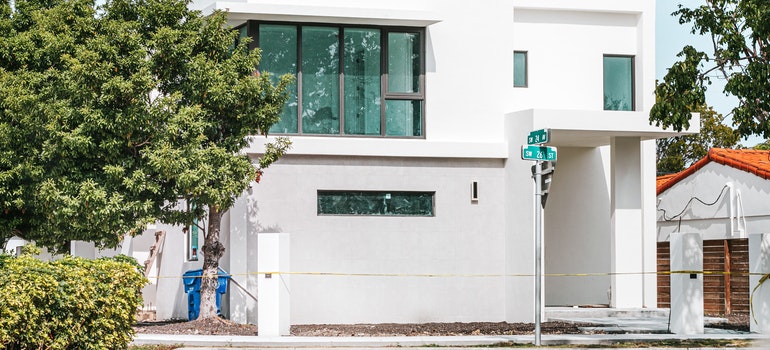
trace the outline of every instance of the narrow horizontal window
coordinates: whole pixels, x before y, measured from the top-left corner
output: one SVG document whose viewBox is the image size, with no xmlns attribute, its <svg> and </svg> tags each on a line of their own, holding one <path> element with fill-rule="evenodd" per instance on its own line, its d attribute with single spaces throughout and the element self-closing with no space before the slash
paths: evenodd
<svg viewBox="0 0 770 350">
<path fill-rule="evenodd" d="M 317 209 L 318 215 L 350 215 L 373 216 L 422 216 L 429 217 L 434 216 L 434 202 L 435 192 L 376 191 L 319 191 L 317 195 Z"/>
</svg>

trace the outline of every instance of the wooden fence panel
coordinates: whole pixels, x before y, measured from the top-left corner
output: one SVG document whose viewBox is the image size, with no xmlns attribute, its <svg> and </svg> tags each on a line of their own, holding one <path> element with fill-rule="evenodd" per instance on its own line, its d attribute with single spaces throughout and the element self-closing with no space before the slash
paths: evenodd
<svg viewBox="0 0 770 350">
<path fill-rule="evenodd" d="M 749 311 L 748 239 L 732 239 L 728 240 L 704 240 L 704 271 L 707 272 L 703 275 L 704 287 L 704 311 L 706 315 L 724 315 L 736 313 L 748 313 Z M 670 276 L 665 272 L 670 272 L 670 247 L 669 242 L 658 242 L 657 260 L 658 266 L 658 308 L 670 308 Z"/>
</svg>

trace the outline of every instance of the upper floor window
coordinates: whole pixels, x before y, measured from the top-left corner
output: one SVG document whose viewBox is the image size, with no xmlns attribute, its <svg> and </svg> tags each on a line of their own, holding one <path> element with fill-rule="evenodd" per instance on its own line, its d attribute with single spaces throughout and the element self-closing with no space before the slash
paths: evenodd
<svg viewBox="0 0 770 350">
<path fill-rule="evenodd" d="M 527 52 L 523 51 L 514 51 L 514 87 L 527 87 L 528 82 L 527 69 Z"/>
<path fill-rule="evenodd" d="M 391 137 L 424 137 L 424 30 L 419 28 L 344 26 L 334 26 L 318 24 L 294 24 L 248 21 L 248 32 L 255 36 L 255 43 L 263 51 L 259 70 L 271 73 L 274 78 L 287 73 L 294 74 L 297 78 L 279 122 L 270 129 L 270 133 L 289 134 L 386 136 Z"/>
<path fill-rule="evenodd" d="M 631 111 L 635 109 L 634 92 L 634 56 L 605 55 L 603 59 L 603 72 L 604 80 L 603 84 L 604 94 L 604 110 L 610 110 Z"/>
</svg>

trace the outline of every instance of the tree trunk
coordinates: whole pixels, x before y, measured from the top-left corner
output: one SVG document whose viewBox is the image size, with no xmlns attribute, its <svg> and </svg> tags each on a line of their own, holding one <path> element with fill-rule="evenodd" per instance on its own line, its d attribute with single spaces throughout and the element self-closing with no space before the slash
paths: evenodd
<svg viewBox="0 0 770 350">
<path fill-rule="evenodd" d="M 200 313 L 198 319 L 218 317 L 216 301 L 216 297 L 218 282 L 217 278 L 220 258 L 222 257 L 225 249 L 220 240 L 220 227 L 222 215 L 216 207 L 209 207 L 209 213 L 208 228 L 205 235 L 204 244 L 202 250 L 204 259 L 201 284 Z"/>
</svg>

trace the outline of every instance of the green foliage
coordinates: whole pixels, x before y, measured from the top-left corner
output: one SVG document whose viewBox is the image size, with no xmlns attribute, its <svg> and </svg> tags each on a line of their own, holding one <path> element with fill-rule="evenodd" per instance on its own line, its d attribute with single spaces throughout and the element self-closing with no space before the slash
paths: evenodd
<svg viewBox="0 0 770 350">
<path fill-rule="evenodd" d="M 681 136 L 657 140 L 657 171 L 659 175 L 680 172 L 707 155 L 710 148 L 733 148 L 738 145 L 739 137 L 738 133 L 728 126 L 723 124 L 724 117 L 709 107 L 700 105 L 691 112 L 700 113 L 700 134 Z"/>
<path fill-rule="evenodd" d="M 766 140 L 765 142 L 758 144 L 753 147 L 753 149 L 758 150 L 770 150 L 770 140 Z"/>
<path fill-rule="evenodd" d="M 656 87 L 657 100 L 650 113 L 650 121 L 665 128 L 670 126 L 679 131 L 687 127 L 691 107 L 705 103 L 704 94 L 712 78 L 722 78 L 727 80 L 723 93 L 737 97 L 738 105 L 729 113 L 740 136 L 759 135 L 770 139 L 770 101 L 767 97 L 770 93 L 770 3 L 765 1 L 745 0 L 707 0 L 704 5 L 692 9 L 681 6 L 671 15 L 679 15 L 680 24 L 692 23 L 692 34 L 710 35 L 714 48 L 708 53 L 699 51 L 687 45 L 678 56 L 682 58 L 671 67 L 663 80 Z"/>
<path fill-rule="evenodd" d="M 6 2 L 0 4 L 0 243 L 14 234 L 57 251 L 66 250 L 71 239 L 94 242 L 100 247 L 116 247 L 126 233 L 137 234 L 153 221 L 187 225 L 204 216 L 206 207 L 229 208 L 257 174 L 252 158 L 240 152 L 247 144 L 247 136 L 263 134 L 278 120 L 292 77 L 285 76 L 274 86 L 267 75 L 255 74 L 260 52 L 247 50 L 248 40 L 242 40 L 234 47 L 238 33 L 227 27 L 225 13 L 217 12 L 206 18 L 188 8 L 187 0 L 112 0 L 98 7 L 93 0 L 16 0 L 14 9 Z M 269 150 L 267 158 L 257 161 L 262 169 L 277 158 Z M 195 205 L 178 209 L 179 198 Z"/>
<path fill-rule="evenodd" d="M 11 257 L 0 255 L 0 273 L 3 277 L 0 281 L 0 346 L 5 349 L 125 349 L 132 340 L 136 309 L 141 305 L 141 289 L 147 282 L 141 273 L 131 264 L 113 259 L 102 259 L 92 260 L 70 257 L 51 262 L 40 261 L 30 256 Z"/>
<path fill-rule="evenodd" d="M 33 256 L 37 256 L 41 254 L 42 253 L 42 249 L 33 243 L 29 243 L 22 246 L 22 251 L 20 252 L 24 255 Z M 136 262 L 135 259 L 134 262 Z"/>
</svg>

